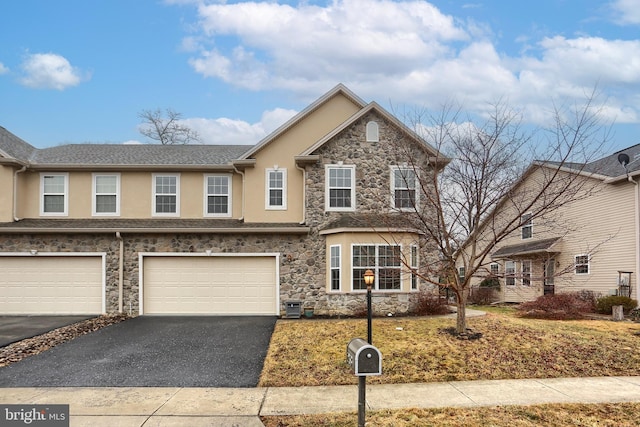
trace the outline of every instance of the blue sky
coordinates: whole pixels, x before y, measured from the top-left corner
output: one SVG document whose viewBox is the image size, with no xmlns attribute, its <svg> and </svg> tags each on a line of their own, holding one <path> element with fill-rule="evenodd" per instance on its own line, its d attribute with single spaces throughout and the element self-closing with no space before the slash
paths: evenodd
<svg viewBox="0 0 640 427">
<path fill-rule="evenodd" d="M 138 131 L 142 109 L 171 108 L 181 113 L 186 123 L 200 133 L 205 144 L 253 144 L 339 82 L 345 84 L 366 101 L 375 101 L 390 110 L 395 107 L 437 109 L 446 101 L 457 100 L 471 113 L 481 113 L 488 103 L 501 98 L 523 111 L 526 122 L 543 126 L 553 104 L 578 102 L 597 85 L 606 108 L 603 117 L 616 123 L 609 153 L 640 142 L 640 0 L 543 0 L 531 1 L 469 0 L 398 1 L 366 0 L 244 2 L 193 0 L 23 0 L 4 3 L 0 31 L 0 125 L 39 148 L 67 143 L 146 141 Z"/>
</svg>

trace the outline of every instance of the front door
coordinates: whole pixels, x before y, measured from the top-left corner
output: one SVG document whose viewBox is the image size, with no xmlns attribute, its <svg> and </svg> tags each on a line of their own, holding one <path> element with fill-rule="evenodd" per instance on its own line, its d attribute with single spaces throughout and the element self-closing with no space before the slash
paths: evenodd
<svg viewBox="0 0 640 427">
<path fill-rule="evenodd" d="M 555 292 L 554 280 L 555 272 L 555 259 L 550 259 L 544 263 L 544 295 L 553 295 Z"/>
</svg>

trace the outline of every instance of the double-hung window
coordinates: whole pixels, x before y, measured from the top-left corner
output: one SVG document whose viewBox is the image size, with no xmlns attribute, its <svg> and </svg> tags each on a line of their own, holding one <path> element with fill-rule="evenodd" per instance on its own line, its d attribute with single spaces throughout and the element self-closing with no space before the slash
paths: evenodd
<svg viewBox="0 0 640 427">
<path fill-rule="evenodd" d="M 180 212 L 180 195 L 179 191 L 180 183 L 180 174 L 153 174 L 153 216 L 179 216 Z"/>
<path fill-rule="evenodd" d="M 340 273 L 341 271 L 341 245 L 331 245 L 330 248 L 330 285 L 331 291 L 340 291 L 341 287 Z"/>
<path fill-rule="evenodd" d="M 274 169 L 266 169 L 266 182 L 267 186 L 266 193 L 266 209 L 275 210 L 286 210 L 287 206 L 286 190 L 287 174 L 287 169 L 274 168 Z"/>
<path fill-rule="evenodd" d="M 521 261 L 522 286 L 529 286 L 531 285 L 532 263 L 530 260 Z"/>
<path fill-rule="evenodd" d="M 521 233 L 522 239 L 527 239 L 532 238 L 533 234 L 533 233 L 532 215 L 530 213 L 522 215 L 521 220 Z"/>
<path fill-rule="evenodd" d="M 588 254 L 583 254 L 579 255 L 575 255 L 575 274 L 589 274 L 590 271 L 589 256 Z"/>
<path fill-rule="evenodd" d="M 68 215 L 68 181 L 69 177 L 67 173 L 42 173 L 40 176 L 41 195 L 40 212 L 42 216 L 64 216 Z"/>
<path fill-rule="evenodd" d="M 205 175 L 205 216 L 231 217 L 231 201 L 232 179 L 230 175 Z"/>
<path fill-rule="evenodd" d="M 351 211 L 355 210 L 355 166 L 351 165 L 346 166 L 342 165 L 325 165 L 326 178 L 325 203 L 327 211 Z"/>
<path fill-rule="evenodd" d="M 364 274 L 368 269 L 373 271 L 375 275 L 375 281 L 373 289 L 380 290 L 401 290 L 401 247 L 398 245 L 352 245 L 352 266 L 353 290 L 366 290 L 366 285 L 364 281 Z"/>
<path fill-rule="evenodd" d="M 93 187 L 92 204 L 92 212 L 94 216 L 118 216 L 120 213 L 120 174 L 104 174 L 94 173 L 92 176 Z"/>
<path fill-rule="evenodd" d="M 516 262 L 512 261 L 506 261 L 505 264 L 505 284 L 508 286 L 515 286 Z"/>
<path fill-rule="evenodd" d="M 411 290 L 418 290 L 418 246 L 412 244 L 411 249 Z"/>
<path fill-rule="evenodd" d="M 417 195 L 416 191 L 417 183 L 417 175 L 414 169 L 407 167 L 392 167 L 391 176 L 392 207 L 396 209 L 405 210 L 415 210 L 417 203 Z"/>
</svg>

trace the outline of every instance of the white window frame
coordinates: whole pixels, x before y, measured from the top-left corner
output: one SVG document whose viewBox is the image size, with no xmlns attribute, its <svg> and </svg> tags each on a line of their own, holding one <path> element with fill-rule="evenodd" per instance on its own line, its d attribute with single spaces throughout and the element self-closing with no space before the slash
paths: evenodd
<svg viewBox="0 0 640 427">
<path fill-rule="evenodd" d="M 369 142 L 379 142 L 379 126 L 377 122 L 375 121 L 369 121 L 366 125 L 366 141 Z"/>
<path fill-rule="evenodd" d="M 419 201 L 419 193 L 418 189 L 419 175 L 417 170 L 409 166 L 390 166 L 390 183 L 391 203 L 391 207 L 393 210 L 404 211 L 415 211 Z M 414 173 L 415 176 L 413 192 L 414 190 L 414 198 L 412 206 L 402 207 L 397 207 L 395 193 L 396 190 L 403 191 L 410 191 L 411 189 L 408 185 L 408 183 L 404 181 L 398 187 L 396 184 L 396 171 L 400 171 L 405 170 Z"/>
<path fill-rule="evenodd" d="M 287 168 L 273 168 L 267 168 L 265 175 L 265 208 L 268 210 L 287 210 Z M 272 205 L 270 196 L 271 194 L 271 190 L 278 190 L 282 191 L 282 205 Z M 271 173 L 282 173 L 282 187 L 271 187 L 271 182 L 270 177 Z"/>
<path fill-rule="evenodd" d="M 342 274 L 341 267 L 342 263 L 341 254 L 341 245 L 331 245 L 329 251 L 329 292 L 340 292 L 342 289 Z M 334 285 L 333 274 L 334 272 L 337 272 L 337 280 L 338 288 L 334 290 L 333 283 Z M 337 252 L 334 257 L 334 250 Z"/>
<path fill-rule="evenodd" d="M 69 173 L 46 173 L 44 172 L 40 174 L 40 216 L 68 216 L 69 194 Z M 64 188 L 62 193 L 45 193 L 45 177 L 64 177 Z M 63 196 L 63 212 L 45 212 L 45 200 L 46 196 Z"/>
<path fill-rule="evenodd" d="M 325 211 L 334 211 L 351 212 L 356 210 L 356 187 L 355 183 L 356 179 L 356 170 L 355 165 L 350 165 L 333 164 L 329 165 L 325 165 Z M 330 207 L 330 189 L 349 189 L 351 193 L 351 206 L 347 207 Z M 351 176 L 350 187 L 330 187 L 330 176 L 331 170 L 339 170 L 337 169 L 350 170 Z"/>
<path fill-rule="evenodd" d="M 356 244 L 351 244 L 351 270 L 350 274 L 351 278 L 350 283 L 350 288 L 352 292 L 366 292 L 366 287 L 362 289 L 354 289 L 354 271 L 356 268 L 360 270 L 371 269 L 374 273 L 375 277 L 375 281 L 371 289 L 377 292 L 391 293 L 398 292 L 403 292 L 403 275 L 401 258 L 403 251 L 402 245 L 398 244 L 391 244 L 360 243 Z M 357 246 L 375 246 L 375 251 L 374 255 L 375 261 L 375 265 L 367 266 L 354 266 L 353 257 L 354 259 L 354 248 Z M 398 271 L 399 289 L 379 289 L 380 269 L 397 269 Z M 381 266 L 379 262 L 380 258 L 380 247 L 397 247 L 399 252 L 399 262 L 398 266 Z"/>
<path fill-rule="evenodd" d="M 153 173 L 152 176 L 152 216 L 157 217 L 180 217 L 180 174 L 172 173 Z M 165 195 L 175 196 L 176 200 L 176 207 L 175 212 L 157 212 L 157 203 L 156 196 L 160 196 Z M 175 178 L 176 184 L 176 189 L 175 193 L 156 193 L 156 179 L 161 177 L 171 177 Z"/>
<path fill-rule="evenodd" d="M 520 262 L 521 270 L 521 278 L 520 282 L 522 286 L 525 286 L 530 287 L 531 285 L 532 276 L 533 264 L 531 260 L 523 260 Z M 528 268 L 525 268 L 525 265 L 528 265 Z"/>
<path fill-rule="evenodd" d="M 516 283 L 517 265 L 515 261 L 505 261 L 505 286 L 515 286 Z M 512 283 L 508 282 L 512 281 Z"/>
<path fill-rule="evenodd" d="M 496 277 L 499 275 L 500 271 L 500 264 L 495 262 L 490 264 L 490 276 L 492 277 Z"/>
<path fill-rule="evenodd" d="M 204 191 L 203 214 L 206 217 L 223 217 L 227 218 L 232 216 L 232 198 L 233 190 L 232 186 L 233 176 L 230 174 L 204 174 L 204 180 L 203 187 Z M 211 197 L 217 197 L 224 196 L 222 197 L 227 197 L 227 213 L 210 213 L 208 210 L 208 198 Z M 227 179 L 227 193 L 209 193 L 209 178 L 215 178 L 218 177 L 223 177 Z"/>
<path fill-rule="evenodd" d="M 532 214 L 528 213 L 521 216 L 521 239 L 523 240 L 527 240 L 533 238 L 533 223 Z M 525 230 L 528 230 L 529 236 L 525 237 Z M 526 220 L 524 219 L 528 217 Z"/>
<path fill-rule="evenodd" d="M 419 277 L 417 272 L 419 264 L 419 253 L 417 245 L 411 245 L 410 248 L 411 253 L 410 254 L 411 283 L 411 291 L 415 291 L 419 290 Z"/>
<path fill-rule="evenodd" d="M 120 216 L 121 184 L 121 173 L 92 173 L 92 216 Z M 116 181 L 116 186 L 115 193 L 98 193 L 97 188 L 97 181 L 99 177 L 115 177 Z M 100 196 L 115 196 L 116 201 L 115 204 L 115 212 L 97 212 L 97 198 Z"/>
<path fill-rule="evenodd" d="M 575 275 L 589 275 L 591 272 L 591 268 L 590 264 L 591 258 L 589 254 L 579 254 L 574 256 L 574 271 Z M 587 271 L 585 272 L 578 272 L 578 267 L 580 266 L 586 266 Z M 586 263 L 582 262 L 579 262 L 579 258 L 585 258 L 586 256 L 587 261 Z"/>
</svg>

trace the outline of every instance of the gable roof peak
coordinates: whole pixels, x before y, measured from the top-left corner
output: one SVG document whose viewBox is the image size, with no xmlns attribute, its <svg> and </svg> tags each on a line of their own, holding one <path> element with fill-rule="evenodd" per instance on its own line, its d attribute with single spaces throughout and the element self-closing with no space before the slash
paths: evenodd
<svg viewBox="0 0 640 427">
<path fill-rule="evenodd" d="M 363 108 L 368 104 L 343 84 L 339 83 L 289 120 L 272 132 L 243 154 L 240 159 L 246 159 L 252 156 L 279 136 L 308 116 L 328 101 L 339 94 L 342 95 L 361 108 Z"/>
</svg>

